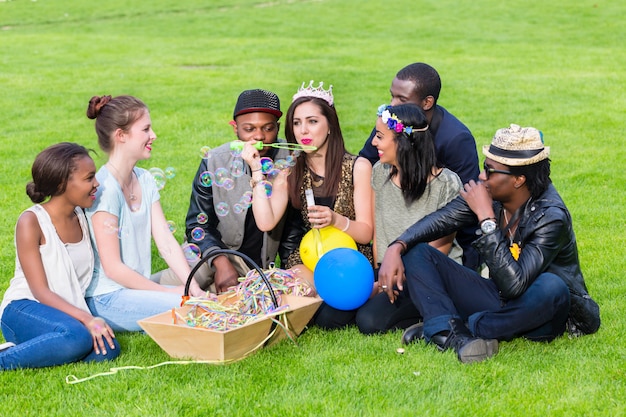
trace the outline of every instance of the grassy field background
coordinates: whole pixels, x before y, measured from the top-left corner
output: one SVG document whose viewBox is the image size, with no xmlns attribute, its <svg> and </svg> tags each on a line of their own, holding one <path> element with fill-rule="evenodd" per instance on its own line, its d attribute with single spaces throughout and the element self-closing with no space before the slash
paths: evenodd
<svg viewBox="0 0 626 417">
<path fill-rule="evenodd" d="M 124 354 L 113 364 L 75 364 L 54 368 L 0 373 L 1 415 L 124 415 L 128 416 L 281 415 L 442 415 L 617 416 L 626 414 L 625 297 L 626 203 L 623 137 L 626 105 L 626 31 L 623 21 L 626 5 L 616 1 L 500 1 L 404 0 L 389 2 L 337 0 L 216 1 L 178 0 L 79 2 L 66 0 L 0 1 L 0 294 L 7 287 L 14 268 L 13 228 L 19 213 L 31 204 L 24 191 L 35 154 L 58 141 L 73 141 L 98 149 L 93 124 L 84 114 L 92 95 L 134 94 L 148 103 L 157 136 L 151 160 L 140 163 L 143 168 L 174 166 L 176 174 L 160 195 L 167 218 L 179 224 L 176 236 L 181 240 L 191 181 L 199 163 L 199 149 L 234 139 L 229 123 L 236 97 L 245 88 L 264 88 L 277 92 L 285 112 L 298 85 L 312 79 L 334 85 L 335 101 L 349 149 L 357 153 L 373 126 L 378 105 L 389 100 L 389 85 L 397 70 L 412 62 L 424 61 L 438 69 L 444 83 L 439 103 L 463 120 L 475 135 L 478 147 L 489 143 L 494 131 L 511 123 L 540 128 L 552 152 L 553 179 L 573 215 L 583 269 L 591 295 L 600 303 L 603 325 L 596 335 L 575 339 L 564 337 L 546 345 L 519 340 L 501 344 L 501 352 L 492 360 L 469 366 L 460 364 L 451 352 L 440 354 L 432 346 L 414 345 L 398 356 L 399 332 L 366 338 L 353 329 L 335 332 L 308 330 L 295 345 L 287 341 L 229 366 L 171 365 L 149 370 L 132 370 L 74 385 L 64 383 L 68 373 L 80 378 L 106 371 L 112 366 L 148 366 L 170 359 L 146 334 L 120 334 Z M 100 150 L 95 160 L 99 167 L 106 159 Z M 154 270 L 164 267 L 162 260 L 154 258 Z"/>
</svg>

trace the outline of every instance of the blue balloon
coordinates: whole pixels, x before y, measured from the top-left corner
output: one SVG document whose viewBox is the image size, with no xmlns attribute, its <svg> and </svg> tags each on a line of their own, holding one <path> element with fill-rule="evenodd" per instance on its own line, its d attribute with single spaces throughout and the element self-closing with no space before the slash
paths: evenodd
<svg viewBox="0 0 626 417">
<path fill-rule="evenodd" d="M 314 280 L 316 289 L 320 297 L 330 306 L 340 310 L 354 310 L 363 305 L 368 299 L 373 289 L 374 277 L 373 269 L 367 258 L 358 251 L 350 248 L 336 248 L 325 253 L 316 264 L 314 271 Z"/>
</svg>

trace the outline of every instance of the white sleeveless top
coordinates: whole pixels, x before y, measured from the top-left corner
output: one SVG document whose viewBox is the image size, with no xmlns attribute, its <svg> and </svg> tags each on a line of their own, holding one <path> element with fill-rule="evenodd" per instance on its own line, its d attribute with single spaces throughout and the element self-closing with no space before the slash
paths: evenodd
<svg viewBox="0 0 626 417">
<path fill-rule="evenodd" d="M 84 300 L 84 294 L 92 279 L 94 259 L 86 218 L 81 208 L 77 207 L 75 211 L 82 231 L 82 238 L 80 242 L 65 244 L 59 237 L 48 213 L 41 205 L 37 204 L 25 211 L 31 211 L 36 215 L 46 243 L 39 248 L 50 290 L 60 296 L 69 303 L 85 311 L 90 312 Z M 16 256 L 15 273 L 5 294 L 0 309 L 0 318 L 6 306 L 13 300 L 27 299 L 37 301 L 30 289 L 19 261 L 16 249 Z"/>
</svg>

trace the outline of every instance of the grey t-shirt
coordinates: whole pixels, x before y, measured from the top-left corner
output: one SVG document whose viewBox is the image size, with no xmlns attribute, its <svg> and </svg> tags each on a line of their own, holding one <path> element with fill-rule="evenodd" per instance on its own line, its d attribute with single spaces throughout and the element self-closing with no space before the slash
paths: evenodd
<svg viewBox="0 0 626 417">
<path fill-rule="evenodd" d="M 444 206 L 450 201 L 457 197 L 462 186 L 460 179 L 455 173 L 445 167 L 437 177 L 433 178 L 428 184 L 424 193 L 419 199 L 407 205 L 402 194 L 402 190 L 389 179 L 391 165 L 378 162 L 373 167 L 371 184 L 375 193 L 375 227 L 377 258 L 379 264 L 382 260 L 388 245 L 397 238 L 410 226 L 429 214 Z M 462 249 L 455 240 L 448 256 L 457 262 L 462 264 Z"/>
</svg>

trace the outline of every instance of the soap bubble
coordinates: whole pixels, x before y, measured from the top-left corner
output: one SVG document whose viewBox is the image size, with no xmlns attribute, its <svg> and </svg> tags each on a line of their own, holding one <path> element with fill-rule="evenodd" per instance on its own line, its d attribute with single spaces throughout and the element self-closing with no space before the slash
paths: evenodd
<svg viewBox="0 0 626 417">
<path fill-rule="evenodd" d="M 205 187 L 209 187 L 212 185 L 213 181 L 213 175 L 214 174 L 209 171 L 204 171 L 199 175 L 200 184 Z"/>
<path fill-rule="evenodd" d="M 235 185 L 234 180 L 231 178 L 225 178 L 222 184 L 222 187 L 227 190 L 229 191 L 234 189 Z"/>
<path fill-rule="evenodd" d="M 263 180 L 265 181 L 260 181 L 257 186 L 261 186 L 264 188 L 265 196 L 268 198 L 270 198 L 272 194 L 272 184 L 268 181 L 267 181 Z"/>
<path fill-rule="evenodd" d="M 272 159 L 268 157 L 264 157 L 260 158 L 261 169 L 262 173 L 266 174 L 269 170 L 271 170 L 274 166 Z"/>
<path fill-rule="evenodd" d="M 149 169 L 149 171 L 152 175 L 155 181 L 158 190 L 162 190 L 164 188 L 166 181 L 166 176 L 163 170 L 157 167 L 153 167 Z"/>
<path fill-rule="evenodd" d="M 224 216 L 228 215 L 230 209 L 229 205 L 225 202 L 219 202 L 215 207 L 216 214 L 223 217 Z"/>
<path fill-rule="evenodd" d="M 200 241 L 204 239 L 205 237 L 205 232 L 201 227 L 197 227 L 191 230 L 191 236 L 194 241 Z"/>
<path fill-rule="evenodd" d="M 197 244 L 190 243 L 186 243 L 182 245 L 183 252 L 187 261 L 191 263 L 196 262 L 198 261 L 201 255 L 201 251 Z"/>
<path fill-rule="evenodd" d="M 128 229 L 129 228 L 119 227 L 117 230 L 117 236 L 119 239 L 123 239 L 129 237 L 130 233 Z"/>
<path fill-rule="evenodd" d="M 204 146 L 200 148 L 200 155 L 202 159 L 208 159 L 212 156 L 211 152 L 211 148 L 208 146 Z"/>
<path fill-rule="evenodd" d="M 176 172 L 175 168 L 170 166 L 165 168 L 164 173 L 167 179 L 172 179 L 176 176 Z"/>
<path fill-rule="evenodd" d="M 278 175 L 282 171 L 279 169 L 273 168 L 266 173 L 266 177 L 268 181 L 272 181 L 275 180 Z"/>
<path fill-rule="evenodd" d="M 222 187 L 226 179 L 229 178 L 229 174 L 227 169 L 222 167 L 217 169 L 216 170 L 214 176 L 214 181 L 216 185 Z"/>
<path fill-rule="evenodd" d="M 253 193 L 250 191 L 245 191 L 240 199 L 240 201 L 241 203 L 247 205 L 247 206 L 251 205 L 253 197 Z"/>
<path fill-rule="evenodd" d="M 274 168 L 281 170 L 286 168 L 290 166 L 289 165 L 288 162 L 284 159 L 278 159 L 280 160 L 276 160 L 274 164 Z"/>
<path fill-rule="evenodd" d="M 118 230 L 117 229 L 117 221 L 114 219 L 110 218 L 105 220 L 104 220 L 103 224 L 104 228 L 104 232 L 108 234 L 117 234 Z"/>
<path fill-rule="evenodd" d="M 288 166 L 291 167 L 295 166 L 296 162 L 296 160 L 293 156 L 289 155 L 288 155 L 285 160 Z"/>
<path fill-rule="evenodd" d="M 232 160 L 230 166 L 230 172 L 233 177 L 237 178 L 242 176 L 244 172 L 244 167 L 243 160 L 239 158 Z"/>
<path fill-rule="evenodd" d="M 208 217 L 206 213 L 202 212 L 200 212 L 197 216 L 197 222 L 200 224 L 206 224 L 208 220 Z"/>
<path fill-rule="evenodd" d="M 241 213 L 245 210 L 246 206 L 244 204 L 240 203 L 237 203 L 233 205 L 233 210 L 236 214 L 240 214 Z"/>
<path fill-rule="evenodd" d="M 171 221 L 167 221 L 168 230 L 172 233 L 175 233 L 177 229 L 176 223 L 175 222 L 170 220 Z"/>
</svg>

